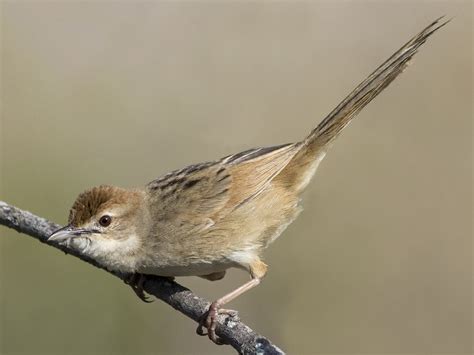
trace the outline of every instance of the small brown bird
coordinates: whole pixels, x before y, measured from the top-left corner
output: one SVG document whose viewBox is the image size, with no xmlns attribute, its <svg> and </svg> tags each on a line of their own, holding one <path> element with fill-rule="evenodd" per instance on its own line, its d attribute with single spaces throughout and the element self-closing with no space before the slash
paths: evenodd
<svg viewBox="0 0 474 355">
<path fill-rule="evenodd" d="M 250 272 L 251 280 L 214 302 L 197 332 L 204 336 L 202 326 L 207 327 L 207 334 L 212 341 L 218 342 L 215 332 L 216 318 L 219 313 L 230 313 L 221 307 L 260 283 L 267 271 L 267 266 L 261 259 L 262 251 L 280 235 L 301 211 L 300 196 L 310 181 L 330 144 L 355 116 L 358 112 L 392 82 L 405 68 L 418 49 L 432 33 L 446 24 L 437 19 L 397 51 L 358 86 L 302 141 L 265 148 L 252 149 L 214 161 L 189 166 L 165 175 L 147 184 L 144 188 L 128 189 L 110 186 L 95 187 L 80 194 L 71 208 L 68 225 L 50 236 L 49 240 L 65 244 L 94 259 L 108 269 L 134 275 L 150 274 L 168 277 L 181 276 L 198 276 L 212 281 L 222 279 L 229 268 L 236 267 Z M 139 276 L 130 282 L 138 295 L 145 300 Z"/>
</svg>

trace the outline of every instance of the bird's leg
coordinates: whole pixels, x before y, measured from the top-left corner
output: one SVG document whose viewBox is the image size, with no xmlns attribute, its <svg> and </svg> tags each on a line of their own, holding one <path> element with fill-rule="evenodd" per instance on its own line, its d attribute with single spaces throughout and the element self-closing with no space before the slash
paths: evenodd
<svg viewBox="0 0 474 355">
<path fill-rule="evenodd" d="M 142 301 L 146 303 L 150 303 L 153 302 L 145 293 L 143 289 L 143 285 L 146 279 L 146 278 L 144 274 L 136 273 L 133 274 L 132 274 L 124 280 L 125 283 L 130 286 L 135 293 Z"/>
<path fill-rule="evenodd" d="M 223 314 L 231 316 L 237 315 L 237 312 L 233 310 L 223 309 L 220 307 L 228 303 L 247 291 L 256 286 L 260 283 L 261 279 L 257 278 L 254 278 L 236 289 L 215 301 L 211 303 L 208 312 L 204 314 L 203 318 L 203 322 L 199 325 L 196 331 L 199 335 L 207 335 L 214 343 L 219 344 L 223 344 L 222 341 L 217 338 L 215 331 L 217 323 L 217 318 L 219 314 Z M 203 332 L 203 327 L 207 328 L 207 333 Z"/>
<path fill-rule="evenodd" d="M 236 289 L 211 303 L 208 312 L 204 314 L 203 319 L 196 330 L 198 335 L 207 335 L 215 343 L 219 345 L 224 343 L 217 337 L 215 332 L 217 324 L 217 318 L 219 314 L 225 314 L 231 316 L 237 316 L 237 311 L 220 308 L 244 293 L 260 284 L 261 280 L 266 273 L 267 267 L 264 263 L 258 260 L 249 267 L 252 279 Z M 207 328 L 207 333 L 203 332 L 203 327 Z"/>
</svg>

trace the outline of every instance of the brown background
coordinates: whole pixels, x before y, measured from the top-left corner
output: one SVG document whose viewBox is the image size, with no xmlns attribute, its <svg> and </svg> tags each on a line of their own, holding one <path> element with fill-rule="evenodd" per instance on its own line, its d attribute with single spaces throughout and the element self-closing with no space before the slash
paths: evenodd
<svg viewBox="0 0 474 355">
<path fill-rule="evenodd" d="M 1 150 L 2 199 L 63 224 L 74 199 L 84 188 L 104 183 L 126 186 L 141 185 L 170 170 L 256 146 L 278 144 L 302 138 L 361 80 L 412 35 L 441 14 L 455 19 L 424 46 L 411 67 L 348 128 L 331 150 L 304 198 L 304 213 L 265 254 L 270 270 L 262 285 L 233 303 L 243 320 L 290 353 L 470 353 L 472 349 L 472 193 L 472 2 L 463 1 L 232 2 L 86 2 L 2 1 Z M 129 289 L 108 275 L 24 236 L 0 227 L 1 265 L 0 353 L 5 354 L 95 354 L 232 353 L 231 348 L 217 347 L 193 334 L 195 325 L 163 303 L 142 304 Z M 247 279 L 244 273 L 233 270 L 224 281 L 212 283 L 187 277 L 179 281 L 211 300 Z"/>
</svg>

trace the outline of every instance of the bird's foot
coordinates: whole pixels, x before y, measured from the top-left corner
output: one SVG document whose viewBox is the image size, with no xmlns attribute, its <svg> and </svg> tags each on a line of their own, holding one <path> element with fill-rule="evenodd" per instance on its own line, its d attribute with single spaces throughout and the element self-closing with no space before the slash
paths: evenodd
<svg viewBox="0 0 474 355">
<path fill-rule="evenodd" d="M 222 345 L 226 343 L 221 340 L 223 339 L 218 338 L 215 332 L 217 324 L 218 315 L 226 315 L 232 318 L 237 317 L 238 313 L 236 310 L 222 309 L 217 301 L 214 301 L 210 306 L 208 312 L 204 313 L 198 326 L 196 330 L 196 333 L 201 336 L 207 335 L 211 341 L 213 341 L 215 344 Z M 207 329 L 206 333 L 203 328 Z"/>
<path fill-rule="evenodd" d="M 135 274 L 132 274 L 124 280 L 125 283 L 130 286 L 135 293 L 142 301 L 146 303 L 150 303 L 154 301 L 151 298 L 145 294 L 143 287 L 143 285 L 146 280 L 146 276 L 142 274 L 137 273 L 133 273 Z"/>
</svg>

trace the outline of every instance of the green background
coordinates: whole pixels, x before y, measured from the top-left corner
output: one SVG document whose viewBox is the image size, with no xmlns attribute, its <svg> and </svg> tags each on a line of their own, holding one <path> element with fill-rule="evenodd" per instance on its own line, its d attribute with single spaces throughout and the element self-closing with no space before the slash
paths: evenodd
<svg viewBox="0 0 474 355">
<path fill-rule="evenodd" d="M 164 173 L 189 164 L 209 160 L 252 147 L 284 143 L 301 139 L 360 81 L 407 40 L 435 18 L 445 13 L 455 19 L 427 43 L 401 78 L 365 109 L 331 149 L 304 197 L 305 211 L 265 253 L 270 272 L 261 285 L 231 304 L 246 323 L 292 354 L 333 353 L 470 353 L 472 349 L 472 72 L 472 1 L 443 1 L 231 2 L 137 2 L 91 1 L 87 2 L 3 1 L 1 5 L 1 199 L 62 224 L 77 194 L 88 187 L 105 183 L 123 186 L 140 186 Z M 143 304 L 130 289 L 109 275 L 30 238 L 0 227 L 1 267 L 0 350 L 2 354 L 130 354 L 233 353 L 230 347 L 218 347 L 194 335 L 195 324 L 163 303 Z M 248 279 L 247 275 L 235 269 L 222 281 L 212 283 L 195 277 L 178 279 L 199 294 L 213 300 Z"/>
</svg>

